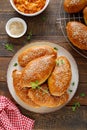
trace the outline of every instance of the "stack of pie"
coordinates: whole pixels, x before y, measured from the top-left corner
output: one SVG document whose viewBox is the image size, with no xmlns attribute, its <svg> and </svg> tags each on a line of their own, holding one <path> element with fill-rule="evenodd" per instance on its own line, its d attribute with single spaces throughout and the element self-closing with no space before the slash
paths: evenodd
<svg viewBox="0 0 87 130">
<path fill-rule="evenodd" d="M 18 62 L 21 67 L 22 67 L 21 71 L 17 70 L 14 70 L 12 74 L 13 79 L 13 83 L 15 91 L 18 97 L 22 98 L 20 99 L 22 100 L 30 106 L 36 108 L 44 106 L 45 107 L 56 107 L 60 106 L 64 104 L 68 101 L 69 96 L 67 92 L 67 90 L 70 84 L 71 78 L 72 77 L 71 66 L 68 60 L 65 56 L 58 56 L 58 52 L 52 47 L 45 45 L 40 45 L 38 46 L 33 46 L 27 49 L 18 56 Z"/>
</svg>

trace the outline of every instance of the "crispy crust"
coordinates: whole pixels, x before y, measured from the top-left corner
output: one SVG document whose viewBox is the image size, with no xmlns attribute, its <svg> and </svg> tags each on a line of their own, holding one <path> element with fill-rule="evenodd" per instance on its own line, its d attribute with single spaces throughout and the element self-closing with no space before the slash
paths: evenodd
<svg viewBox="0 0 87 130">
<path fill-rule="evenodd" d="M 53 96 L 51 95 L 48 89 L 48 88 L 47 84 L 42 85 L 39 89 L 35 89 L 35 90 L 31 88 L 28 90 L 28 94 L 29 98 L 37 104 L 39 104 L 41 106 L 51 107 L 55 107 L 60 106 L 66 103 L 69 97 L 68 93 L 64 93 L 63 95 L 59 97 Z M 47 92 L 42 91 L 44 90 Z M 48 91 L 46 91 L 47 89 Z"/>
<path fill-rule="evenodd" d="M 28 92 L 28 89 L 21 89 L 20 82 L 19 82 L 21 78 L 21 72 L 16 70 L 14 70 L 12 74 L 13 79 L 13 83 L 15 91 L 18 97 L 20 97 L 21 101 L 22 100 L 30 106 L 38 108 L 39 107 L 41 107 L 35 103 L 27 96 Z"/>
<path fill-rule="evenodd" d="M 83 24 L 79 22 L 71 21 L 73 22 L 68 22 L 67 26 L 66 27 L 67 35 L 72 44 L 80 49 L 85 50 L 87 50 L 87 26 L 86 26 Z"/>
<path fill-rule="evenodd" d="M 57 57 L 57 53 L 54 49 L 54 48 L 51 47 L 46 45 L 41 45 L 43 46 L 35 46 L 31 47 L 28 49 L 27 49 L 18 56 L 18 61 L 20 65 L 20 66 L 25 67 L 28 63 L 29 62 L 33 60 L 42 56 L 49 55 L 56 55 Z"/>
<path fill-rule="evenodd" d="M 66 12 L 71 13 L 76 13 L 82 10 L 87 4 L 87 0 L 65 0 L 64 3 L 64 8 Z"/>
<path fill-rule="evenodd" d="M 86 26 L 87 24 L 87 5 L 83 10 L 83 16 Z"/>
<path fill-rule="evenodd" d="M 38 85 L 39 85 L 43 83 L 47 80 L 51 73 L 55 65 L 56 56 L 54 55 L 47 55 L 49 56 L 45 56 L 38 58 L 37 58 L 34 60 L 33 60 L 27 64 L 27 66 L 23 69 L 21 79 L 21 86 L 22 88 L 27 87 L 31 87 L 31 82 L 32 82 L 38 81 Z"/>
<path fill-rule="evenodd" d="M 63 56 L 59 56 L 61 57 L 57 58 L 57 60 L 59 64 L 56 65 L 53 72 L 52 73 L 48 80 L 48 84 L 50 93 L 55 96 L 60 96 L 65 93 L 65 92 L 69 86 L 71 79 L 72 74 L 71 69 L 70 63 L 69 62 L 67 58 Z"/>
</svg>

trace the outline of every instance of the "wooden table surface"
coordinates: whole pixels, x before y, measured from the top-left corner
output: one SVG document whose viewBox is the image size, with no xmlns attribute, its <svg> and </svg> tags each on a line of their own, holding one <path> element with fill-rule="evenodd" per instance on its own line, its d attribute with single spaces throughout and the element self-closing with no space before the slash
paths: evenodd
<svg viewBox="0 0 87 130">
<path fill-rule="evenodd" d="M 56 25 L 56 18 L 58 17 L 60 0 L 51 0 L 49 5 L 45 11 L 40 15 L 35 17 L 29 18 L 30 17 L 25 17 L 17 13 L 11 6 L 9 0 L 0 0 L 0 95 L 3 95 L 11 99 L 18 107 L 23 114 L 35 120 L 35 123 L 34 130 L 87 130 L 87 59 L 84 58 L 72 49 L 66 41 L 60 29 L 59 31 Z M 53 42 L 59 45 L 60 45 L 69 51 L 75 59 L 77 63 L 79 71 L 79 77 L 80 75 L 78 89 L 75 95 L 69 104 L 60 110 L 56 111 L 52 113 L 46 114 L 39 114 L 28 111 L 24 109 L 16 103 L 10 94 L 8 90 L 6 79 L 6 76 L 8 65 L 11 59 L 18 50 L 26 44 L 29 43 L 29 44 L 34 41 L 38 41 L 39 40 L 43 40 Z M 5 29 L 6 22 L 13 17 L 18 17 L 23 18 L 26 22 L 28 26 L 28 29 L 26 33 L 22 38 L 16 39 L 11 38 L 6 34 Z M 15 45 L 14 46 L 14 50 L 13 52 L 7 51 L 5 48 L 5 44 L 8 43 Z M 79 102 L 81 106 L 74 112 L 72 110 L 72 106 L 75 102 Z M 27 40 L 27 35 L 31 30 L 32 32 L 32 37 L 30 41 Z M 80 96 L 82 93 L 86 93 L 84 97 Z"/>
</svg>

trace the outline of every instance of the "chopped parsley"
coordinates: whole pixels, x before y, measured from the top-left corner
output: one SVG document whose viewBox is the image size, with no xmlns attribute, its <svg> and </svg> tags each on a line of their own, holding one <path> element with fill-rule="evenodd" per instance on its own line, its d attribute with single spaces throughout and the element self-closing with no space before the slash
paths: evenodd
<svg viewBox="0 0 87 130">
<path fill-rule="evenodd" d="M 7 49 L 9 51 L 13 51 L 14 48 L 12 44 L 7 44 L 9 43 L 5 44 L 5 49 Z"/>
<path fill-rule="evenodd" d="M 69 89 L 68 91 L 71 93 L 73 90 Z"/>
<path fill-rule="evenodd" d="M 30 40 L 32 36 L 32 31 L 30 31 L 27 37 L 27 40 Z"/>
<path fill-rule="evenodd" d="M 43 93 L 48 93 L 48 90 L 46 90 L 42 88 L 40 88 L 42 87 L 38 85 L 39 83 L 37 79 L 35 82 L 31 82 L 30 84 L 32 88 L 33 89 L 37 89 L 37 88 L 43 91 Z"/>
<path fill-rule="evenodd" d="M 81 97 L 85 97 L 85 93 L 81 93 L 80 96 Z"/>
<path fill-rule="evenodd" d="M 46 20 L 46 16 L 42 16 L 42 21 L 44 22 Z"/>
<path fill-rule="evenodd" d="M 64 64 L 65 63 L 64 60 L 56 60 L 56 65 L 60 65 L 59 66 Z"/>
<path fill-rule="evenodd" d="M 78 102 L 74 103 L 74 105 L 72 106 L 72 110 L 73 112 L 77 110 L 76 109 L 80 107 L 80 103 Z"/>
<path fill-rule="evenodd" d="M 41 88 L 39 89 L 43 91 L 43 94 L 47 93 L 48 95 L 48 90 L 46 89 Z"/>
<path fill-rule="evenodd" d="M 59 49 L 56 47 L 53 48 L 57 51 Z"/>
<path fill-rule="evenodd" d="M 31 82 L 30 84 L 32 88 L 33 89 L 40 88 L 39 84 L 38 86 L 39 82 L 36 80 L 35 82 Z"/>
<path fill-rule="evenodd" d="M 19 63 L 14 63 L 14 66 L 17 66 L 18 64 Z"/>
<path fill-rule="evenodd" d="M 72 82 L 72 86 L 76 85 L 75 84 L 75 82 Z"/>
</svg>

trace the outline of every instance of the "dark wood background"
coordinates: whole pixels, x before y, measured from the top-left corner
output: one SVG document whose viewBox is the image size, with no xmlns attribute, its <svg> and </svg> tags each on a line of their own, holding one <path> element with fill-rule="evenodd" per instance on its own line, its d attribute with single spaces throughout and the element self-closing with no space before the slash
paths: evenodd
<svg viewBox="0 0 87 130">
<path fill-rule="evenodd" d="M 28 111 L 19 106 L 16 102 L 16 104 L 22 113 L 27 116 L 35 120 L 35 123 L 34 130 L 87 130 L 87 59 L 84 58 L 78 54 L 69 46 L 64 37 L 60 29 L 59 30 L 56 24 L 56 22 L 57 16 L 58 18 L 60 0 L 50 0 L 50 3 L 48 7 L 43 13 L 38 16 L 29 18 L 30 17 L 25 17 L 17 13 L 11 6 L 9 0 L 0 0 L 0 95 L 4 95 L 9 98 L 15 103 L 14 99 L 13 99 L 8 90 L 6 79 L 6 76 L 8 65 L 11 59 L 18 50 L 26 44 L 29 43 L 34 42 L 32 41 L 43 40 L 53 42 L 59 45 L 60 45 L 66 49 L 72 54 L 76 61 L 78 66 L 80 79 L 79 80 L 78 90 L 77 91 L 71 102 L 66 106 L 60 110 L 56 111 L 52 113 L 46 114 L 39 114 Z M 13 17 L 18 17 L 22 18 L 27 22 L 28 28 L 27 32 L 26 33 L 22 38 L 16 39 L 11 38 L 6 34 L 5 29 L 6 22 Z M 10 43 L 14 45 L 14 51 L 12 52 L 7 51 L 4 46 L 6 43 Z M 72 110 L 72 106 L 75 102 L 79 102 L 81 105 L 74 113 Z M 27 40 L 27 35 L 31 30 L 33 35 L 30 41 Z M 81 92 L 86 94 L 85 97 L 80 97 Z M 42 19 L 45 18 L 45 20 Z"/>
</svg>

